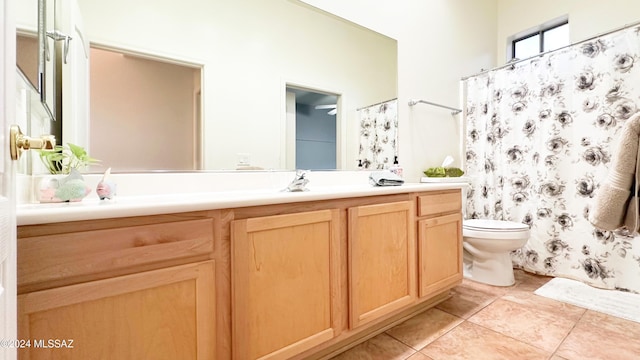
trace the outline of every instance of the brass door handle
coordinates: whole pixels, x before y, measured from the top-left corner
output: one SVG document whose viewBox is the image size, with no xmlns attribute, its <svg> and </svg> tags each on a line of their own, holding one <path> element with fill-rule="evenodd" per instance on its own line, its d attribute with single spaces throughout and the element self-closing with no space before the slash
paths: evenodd
<svg viewBox="0 0 640 360">
<path fill-rule="evenodd" d="M 11 125 L 10 130 L 10 152 L 12 160 L 18 160 L 23 151 L 31 149 L 54 150 L 55 144 L 55 136 L 51 135 L 43 135 L 39 138 L 32 138 L 23 134 L 18 125 Z"/>
</svg>

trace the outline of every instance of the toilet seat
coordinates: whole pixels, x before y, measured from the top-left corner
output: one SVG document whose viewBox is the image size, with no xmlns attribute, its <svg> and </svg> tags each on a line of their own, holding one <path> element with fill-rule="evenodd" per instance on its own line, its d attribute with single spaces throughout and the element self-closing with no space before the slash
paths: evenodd
<svg viewBox="0 0 640 360">
<path fill-rule="evenodd" d="M 478 231 L 499 232 L 514 232 L 520 231 L 529 230 L 529 228 L 526 224 L 509 221 L 500 220 L 480 219 L 470 219 L 463 221 L 463 228 L 466 229 Z"/>
<path fill-rule="evenodd" d="M 492 240 L 498 240 L 511 239 L 515 240 L 528 239 L 530 235 L 529 227 L 525 224 L 510 221 L 478 219 L 463 220 L 463 237 L 469 237 Z"/>
</svg>

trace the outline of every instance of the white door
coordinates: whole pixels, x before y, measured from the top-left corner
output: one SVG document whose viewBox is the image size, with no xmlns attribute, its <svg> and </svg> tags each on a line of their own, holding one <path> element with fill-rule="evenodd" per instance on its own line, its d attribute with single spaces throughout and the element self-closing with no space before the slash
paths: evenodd
<svg viewBox="0 0 640 360">
<path fill-rule="evenodd" d="M 0 359 L 16 359 L 16 349 L 7 345 L 6 340 L 15 340 L 17 336 L 16 286 L 16 224 L 15 203 L 16 199 L 15 182 L 15 163 L 10 160 L 8 136 L 10 124 L 15 115 L 15 87 L 16 65 L 15 61 L 16 39 L 14 8 L 15 0 L 0 0 L 0 124 L 3 133 L 0 137 L 0 278 L 0 343 Z"/>
<path fill-rule="evenodd" d="M 90 151 L 89 136 L 89 91 L 89 42 L 84 33 L 83 21 L 77 1 L 73 0 L 55 1 L 55 26 L 57 30 L 71 37 L 66 55 L 62 54 L 63 61 L 62 70 L 62 86 L 63 136 L 62 143 L 73 143 L 84 147 Z M 61 49 L 64 53 L 64 45 Z"/>
<path fill-rule="evenodd" d="M 292 92 L 286 91 L 286 125 L 285 156 L 286 162 L 284 168 L 287 169 L 295 169 L 296 161 L 296 151 L 295 147 L 296 141 L 296 94 Z"/>
</svg>

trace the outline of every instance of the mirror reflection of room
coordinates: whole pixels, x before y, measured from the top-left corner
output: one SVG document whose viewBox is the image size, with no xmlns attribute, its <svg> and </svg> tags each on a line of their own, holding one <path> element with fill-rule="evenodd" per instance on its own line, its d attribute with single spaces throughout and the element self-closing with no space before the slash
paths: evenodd
<svg viewBox="0 0 640 360">
<path fill-rule="evenodd" d="M 18 68 L 26 77 L 31 85 L 36 89 L 38 88 L 38 46 L 37 39 L 34 35 L 17 33 L 16 44 L 17 49 L 16 56 L 16 63 Z"/>
<path fill-rule="evenodd" d="M 76 0 L 79 11 L 76 18 L 83 29 L 82 39 L 91 45 L 90 62 L 96 62 L 96 49 L 117 50 L 126 54 L 200 69 L 200 89 L 195 110 L 200 121 L 188 122 L 180 132 L 192 132 L 188 140 L 174 138 L 178 133 L 149 119 L 153 114 L 129 123 L 126 133 L 107 126 L 122 123 L 120 110 L 127 105 L 113 102 L 109 108 L 103 104 L 98 110 L 93 103 L 104 103 L 107 99 L 90 94 L 90 114 L 71 120 L 68 129 L 87 127 L 86 137 L 74 134 L 73 142 L 85 144 L 91 153 L 114 171 L 185 170 L 235 170 L 238 166 L 238 154 L 250 154 L 251 165 L 267 170 L 293 169 L 298 165 L 287 154 L 291 153 L 286 134 L 286 87 L 290 82 L 341 94 L 343 120 L 336 114 L 338 122 L 335 165 L 319 165 L 314 167 L 354 170 L 358 153 L 358 108 L 397 97 L 397 41 L 391 38 L 298 1 L 287 0 L 230 2 L 226 1 L 203 2 L 189 6 L 173 2 L 153 3 L 153 18 L 160 21 L 140 21 L 148 18 L 149 3 L 118 0 L 107 2 Z M 107 133 L 127 137 L 127 143 L 134 144 L 134 128 L 158 138 L 152 141 L 178 146 L 181 160 L 171 159 L 158 148 L 143 151 L 155 155 L 144 156 L 137 150 L 124 155 L 123 150 L 106 143 Z M 36 27 L 36 0 L 19 2 L 18 30 L 32 33 Z M 89 64 L 91 88 L 98 86 L 98 78 L 111 80 L 118 76 L 115 70 L 105 69 L 97 75 L 94 64 Z M 186 156 L 185 142 L 191 143 L 191 156 Z M 121 89 L 131 88 L 126 81 L 121 84 Z M 69 46 L 78 46 L 76 35 Z M 62 137 L 64 142 L 69 142 L 66 132 Z M 167 104 L 153 107 L 159 111 Z M 105 112 L 114 110 L 110 117 Z M 166 129 L 163 135 L 154 135 Z"/>
<path fill-rule="evenodd" d="M 90 69 L 90 146 L 92 155 L 107 164 L 118 164 L 113 167 L 120 171 L 135 171 L 143 169 L 201 170 L 200 145 L 200 137 L 196 135 L 200 130 L 200 120 L 201 68 L 147 58 L 112 50 L 92 47 Z"/>
<path fill-rule="evenodd" d="M 324 93 L 319 91 L 287 87 L 287 116 L 294 118 L 288 120 L 288 125 L 295 128 L 295 149 L 292 154 L 288 154 L 291 160 L 295 159 L 295 168 L 316 170 L 337 169 L 337 130 L 338 96 L 334 94 Z"/>
</svg>

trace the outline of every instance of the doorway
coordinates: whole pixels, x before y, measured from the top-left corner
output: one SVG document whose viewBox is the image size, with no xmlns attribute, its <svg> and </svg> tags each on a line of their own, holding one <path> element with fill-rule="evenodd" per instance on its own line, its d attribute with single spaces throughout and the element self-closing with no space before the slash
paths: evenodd
<svg viewBox="0 0 640 360">
<path fill-rule="evenodd" d="M 103 165 L 113 167 L 114 171 L 187 170 L 202 170 L 201 121 L 201 86 L 202 68 L 166 59 L 128 52 L 123 50 L 92 45 L 91 50 L 90 81 L 90 154 L 102 160 Z"/>
<path fill-rule="evenodd" d="M 337 142 L 339 103 L 339 95 L 291 86 L 287 86 L 287 115 L 289 147 L 287 154 L 287 167 L 298 169 L 321 170 L 333 170 L 337 168 L 337 157 L 338 153 Z"/>
</svg>

